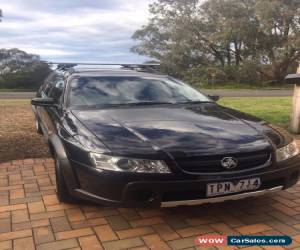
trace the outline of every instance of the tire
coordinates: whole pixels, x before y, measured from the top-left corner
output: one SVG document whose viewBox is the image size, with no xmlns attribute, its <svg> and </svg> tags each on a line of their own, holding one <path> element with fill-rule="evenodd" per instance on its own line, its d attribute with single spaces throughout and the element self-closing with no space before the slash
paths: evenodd
<svg viewBox="0 0 300 250">
<path fill-rule="evenodd" d="M 64 177 L 61 170 L 59 160 L 56 155 L 57 154 L 54 154 L 55 166 L 56 184 L 57 196 L 59 201 L 62 202 L 69 203 L 73 203 L 75 202 L 75 198 L 71 196 L 71 195 L 68 190 Z"/>
<path fill-rule="evenodd" d="M 36 130 L 37 134 L 41 134 L 42 135 L 43 134 L 41 126 L 38 120 L 36 118 L 35 122 Z"/>
</svg>

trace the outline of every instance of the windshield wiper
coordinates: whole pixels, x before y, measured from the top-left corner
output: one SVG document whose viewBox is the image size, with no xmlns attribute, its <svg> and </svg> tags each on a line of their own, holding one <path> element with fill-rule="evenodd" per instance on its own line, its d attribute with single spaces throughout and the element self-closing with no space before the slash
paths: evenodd
<svg viewBox="0 0 300 250">
<path fill-rule="evenodd" d="M 134 102 L 130 103 L 120 103 L 104 104 L 86 105 L 77 106 L 76 108 L 81 109 L 89 109 L 102 108 L 119 107 L 133 106 L 154 105 L 171 104 L 175 104 L 177 103 L 169 102 Z"/>
<path fill-rule="evenodd" d="M 125 103 L 121 105 L 125 105 L 134 106 L 145 105 L 154 105 L 169 104 L 177 104 L 174 102 L 134 102 L 130 103 Z"/>
<path fill-rule="evenodd" d="M 185 101 L 183 102 L 178 102 L 178 104 L 195 104 L 208 103 L 212 103 L 212 101 Z"/>
</svg>

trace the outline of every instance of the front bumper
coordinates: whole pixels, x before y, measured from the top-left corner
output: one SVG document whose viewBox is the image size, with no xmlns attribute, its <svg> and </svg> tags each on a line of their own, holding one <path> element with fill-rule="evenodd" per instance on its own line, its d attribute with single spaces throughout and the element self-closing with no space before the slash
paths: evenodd
<svg viewBox="0 0 300 250">
<path fill-rule="evenodd" d="M 189 175 L 186 174 L 182 175 L 168 174 L 164 175 L 150 174 L 131 174 L 107 172 L 100 172 L 92 168 L 83 166 L 75 162 L 72 162 L 72 168 L 75 169 L 78 184 L 78 188 L 74 189 L 72 194 L 80 198 L 88 200 L 105 205 L 128 206 L 137 206 L 168 207 L 182 205 L 192 205 L 244 198 L 246 197 L 255 196 L 288 188 L 296 184 L 299 178 L 300 162 L 300 156 L 295 157 L 283 163 L 285 164 L 275 167 L 269 167 L 259 171 L 222 176 L 222 175 L 205 176 Z M 249 178 L 254 178 L 259 177 L 262 183 L 261 187 L 257 190 L 249 192 L 244 192 L 210 198 L 206 198 L 206 185 L 209 183 L 229 181 L 236 181 Z"/>
<path fill-rule="evenodd" d="M 174 207 L 182 205 L 189 205 L 187 206 L 194 205 L 199 205 L 207 203 L 217 203 L 226 201 L 231 200 L 237 200 L 246 198 L 260 196 L 269 193 L 271 193 L 279 191 L 283 189 L 283 186 L 279 186 L 277 187 L 272 188 L 256 191 L 248 192 L 237 194 L 209 198 L 205 199 L 191 200 L 169 201 L 161 203 L 161 207 Z"/>
</svg>

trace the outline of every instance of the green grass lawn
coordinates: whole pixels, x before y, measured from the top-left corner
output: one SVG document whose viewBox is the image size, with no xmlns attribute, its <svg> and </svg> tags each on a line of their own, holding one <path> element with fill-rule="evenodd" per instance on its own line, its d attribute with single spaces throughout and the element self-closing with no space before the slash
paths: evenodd
<svg viewBox="0 0 300 250">
<path fill-rule="evenodd" d="M 224 106 L 239 110 L 243 112 L 251 114 L 256 116 L 267 121 L 281 126 L 287 128 L 289 127 L 290 120 L 292 109 L 292 97 L 233 97 L 227 98 L 221 98 L 218 103 Z"/>
<path fill-rule="evenodd" d="M 32 89 L 12 89 L 0 88 L 0 92 L 36 92 L 36 90 Z"/>
<path fill-rule="evenodd" d="M 240 83 L 242 84 L 234 83 L 227 83 L 223 84 L 201 84 L 197 86 L 201 86 L 200 89 L 212 89 L 212 90 L 216 89 L 235 90 L 242 90 L 246 89 L 257 90 L 281 90 L 292 89 L 293 87 L 292 85 L 284 84 L 271 84 L 267 85 L 259 84 L 250 84 Z"/>
</svg>

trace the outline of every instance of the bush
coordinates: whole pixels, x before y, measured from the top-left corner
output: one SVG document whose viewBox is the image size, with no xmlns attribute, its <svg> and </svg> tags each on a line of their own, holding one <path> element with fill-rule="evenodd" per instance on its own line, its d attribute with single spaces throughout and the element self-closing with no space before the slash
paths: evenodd
<svg viewBox="0 0 300 250">
<path fill-rule="evenodd" d="M 238 65 L 229 65 L 222 67 L 204 67 L 192 68 L 184 72 L 184 76 L 183 79 L 191 84 L 195 86 L 207 86 L 222 85 L 230 83 L 241 84 L 257 84 L 262 80 L 259 73 L 259 68 L 255 62 L 249 62 L 245 62 L 241 65 L 237 66 Z"/>
</svg>

